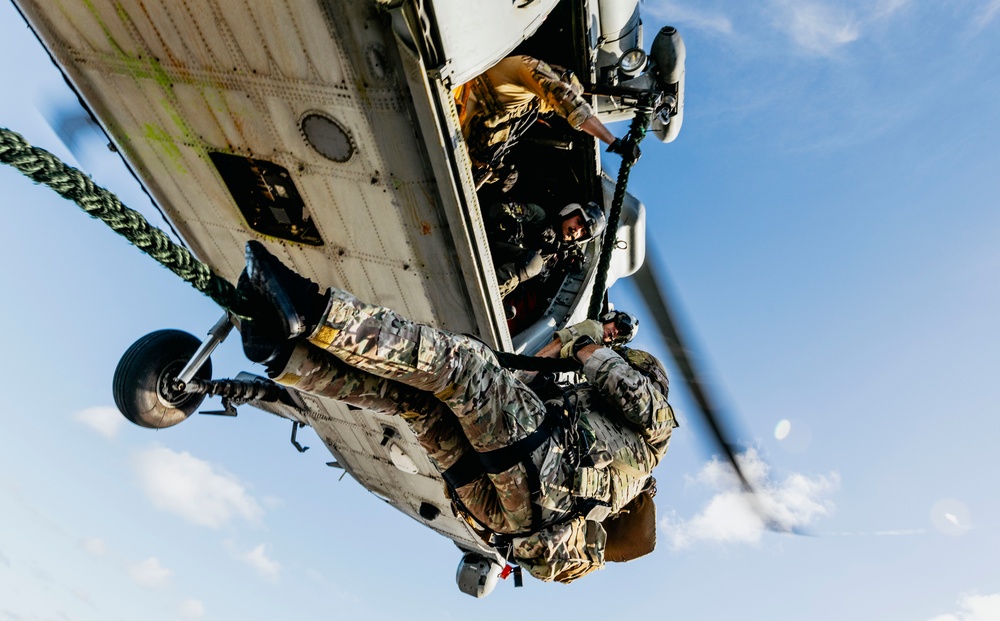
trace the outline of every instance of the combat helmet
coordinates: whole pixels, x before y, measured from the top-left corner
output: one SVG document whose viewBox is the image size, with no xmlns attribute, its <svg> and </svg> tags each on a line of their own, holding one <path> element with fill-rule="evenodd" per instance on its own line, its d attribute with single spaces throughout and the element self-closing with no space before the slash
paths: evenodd
<svg viewBox="0 0 1000 621">
<path fill-rule="evenodd" d="M 594 202 L 591 201 L 582 206 L 578 203 L 571 203 L 565 206 L 559 213 L 560 218 L 564 221 L 568 218 L 578 214 L 581 216 L 587 229 L 586 234 L 577 241 L 580 242 L 586 242 L 600 235 L 605 229 L 607 222 L 604 210 Z"/>
<path fill-rule="evenodd" d="M 613 322 L 618 330 L 618 337 L 614 340 L 612 344 L 617 345 L 623 345 L 634 339 L 638 331 L 638 319 L 633 315 L 623 311 L 611 310 L 601 315 L 600 320 L 602 324 Z"/>
<path fill-rule="evenodd" d="M 655 384 L 664 397 L 668 394 L 669 381 L 665 369 L 660 361 L 650 353 L 640 350 L 628 348 L 621 348 L 620 353 L 625 360 L 634 368 L 643 374 Z"/>
</svg>

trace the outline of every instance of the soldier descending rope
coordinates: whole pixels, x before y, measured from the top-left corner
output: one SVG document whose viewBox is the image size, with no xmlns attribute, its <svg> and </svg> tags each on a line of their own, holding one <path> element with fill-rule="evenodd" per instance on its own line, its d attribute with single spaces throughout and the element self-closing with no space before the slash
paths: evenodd
<svg viewBox="0 0 1000 621">
<path fill-rule="evenodd" d="M 647 526 L 653 488 L 651 473 L 665 453 L 676 421 L 667 399 L 668 382 L 660 362 L 645 352 L 624 349 L 624 356 L 600 345 L 603 326 L 591 320 L 579 329 L 561 333 L 561 356 L 581 362 L 586 381 L 565 387 L 544 400 L 498 363 L 491 349 L 474 339 L 413 322 L 386 308 L 365 303 L 346 291 L 333 289 L 321 294 L 319 286 L 290 270 L 255 241 L 247 244 L 247 265 L 237 289 L 248 299 L 248 316 L 241 329 L 245 353 L 252 360 L 266 364 L 270 377 L 287 386 L 383 412 L 403 416 L 441 472 L 458 507 L 510 559 L 540 579 L 569 582 L 603 566 L 606 560 L 627 560 L 652 550 L 652 542 L 639 551 L 620 551 L 635 534 L 613 522 L 644 506 Z M 608 540 L 610 529 L 621 541 Z"/>
</svg>

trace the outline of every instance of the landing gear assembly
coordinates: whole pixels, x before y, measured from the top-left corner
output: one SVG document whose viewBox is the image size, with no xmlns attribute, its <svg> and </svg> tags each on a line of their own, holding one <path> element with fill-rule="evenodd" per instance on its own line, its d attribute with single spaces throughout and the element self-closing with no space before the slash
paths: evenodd
<svg viewBox="0 0 1000 621">
<path fill-rule="evenodd" d="M 198 409 L 207 396 L 222 396 L 223 410 L 203 413 L 236 416 L 235 405 L 247 403 L 258 405 L 279 403 L 291 409 L 304 410 L 305 406 L 283 387 L 267 379 L 242 372 L 234 379 L 213 380 L 210 355 L 232 330 L 233 324 L 227 313 L 209 330 L 209 338 L 202 342 L 192 335 L 178 330 L 158 330 L 139 339 L 123 355 L 114 373 L 113 390 L 116 406 L 128 420 L 142 427 L 161 429 L 175 425 L 185 420 Z M 307 424 L 301 417 L 272 412 L 291 420 L 298 425 Z M 304 450 L 296 441 L 293 427 L 292 442 L 300 452 Z"/>
<path fill-rule="evenodd" d="M 115 371 L 113 381 L 113 393 L 116 406 L 127 419 L 139 426 L 156 429 L 173 426 L 183 421 L 198 409 L 207 394 L 190 393 L 177 385 L 177 378 L 202 344 L 194 335 L 178 330 L 167 329 L 153 332 L 137 340 L 123 355 Z M 212 370 L 211 361 L 206 358 L 194 376 L 206 381 L 211 379 Z"/>
</svg>

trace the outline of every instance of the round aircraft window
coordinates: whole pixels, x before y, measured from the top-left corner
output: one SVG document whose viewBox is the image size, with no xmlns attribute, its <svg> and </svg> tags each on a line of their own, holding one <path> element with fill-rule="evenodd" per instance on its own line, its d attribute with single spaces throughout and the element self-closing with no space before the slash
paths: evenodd
<svg viewBox="0 0 1000 621">
<path fill-rule="evenodd" d="M 338 162 L 345 162 L 351 158 L 355 150 L 354 145 L 348 133 L 338 122 L 323 114 L 311 112 L 303 117 L 300 123 L 301 130 L 306 140 L 318 153 L 331 160 Z"/>
</svg>

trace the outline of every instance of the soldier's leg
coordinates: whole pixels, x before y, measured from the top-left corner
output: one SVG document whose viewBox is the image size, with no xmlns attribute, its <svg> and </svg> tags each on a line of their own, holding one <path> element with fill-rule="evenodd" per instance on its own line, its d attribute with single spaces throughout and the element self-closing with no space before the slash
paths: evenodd
<svg viewBox="0 0 1000 621">
<path fill-rule="evenodd" d="M 272 377 L 276 382 L 310 394 L 326 397 L 355 406 L 392 416 L 401 416 L 409 425 L 437 469 L 442 472 L 448 469 L 472 448 L 450 410 L 431 394 L 373 375 L 350 366 L 334 356 L 304 341 L 295 344 L 287 363 Z"/>
<path fill-rule="evenodd" d="M 318 295 L 315 284 L 285 266 L 259 243 L 248 242 L 246 279 L 241 277 L 241 286 L 248 299 L 259 346 L 248 347 L 247 331 L 242 330 L 245 351 L 260 353 L 259 361 L 277 365 L 282 340 L 302 335 L 356 369 L 424 391 L 433 393 L 455 414 L 464 435 L 478 453 L 506 448 L 536 431 L 545 419 L 545 407 L 533 392 L 498 364 L 488 347 L 472 339 L 417 324 L 388 309 L 364 303 L 347 292 L 333 289 L 325 296 Z M 520 521 L 531 509 L 529 479 L 516 466 L 491 477 L 503 513 L 511 513 L 512 522 Z M 267 309 L 276 314 L 268 320 Z"/>
<path fill-rule="evenodd" d="M 310 393 L 389 415 L 400 415 L 408 424 L 435 467 L 443 474 L 473 449 L 453 412 L 442 402 L 431 394 L 371 374 L 352 367 L 328 353 L 307 343 L 301 342 L 296 344 L 286 364 L 273 378 L 276 382 Z M 527 488 L 522 468 L 491 477 L 481 473 L 453 490 L 467 510 L 484 525 L 497 532 L 515 532 L 523 529 L 525 518 L 531 514 L 524 509 L 531 498 L 521 496 Z"/>
<path fill-rule="evenodd" d="M 475 449 L 484 452 L 507 446 L 533 432 L 545 418 L 545 408 L 537 396 L 511 373 L 499 365 L 489 348 L 472 338 L 436 329 L 410 321 L 390 309 L 365 303 L 348 292 L 332 289 L 327 311 L 316 330 L 309 337 L 310 342 L 358 369 L 434 394 L 454 412 Z"/>
</svg>

